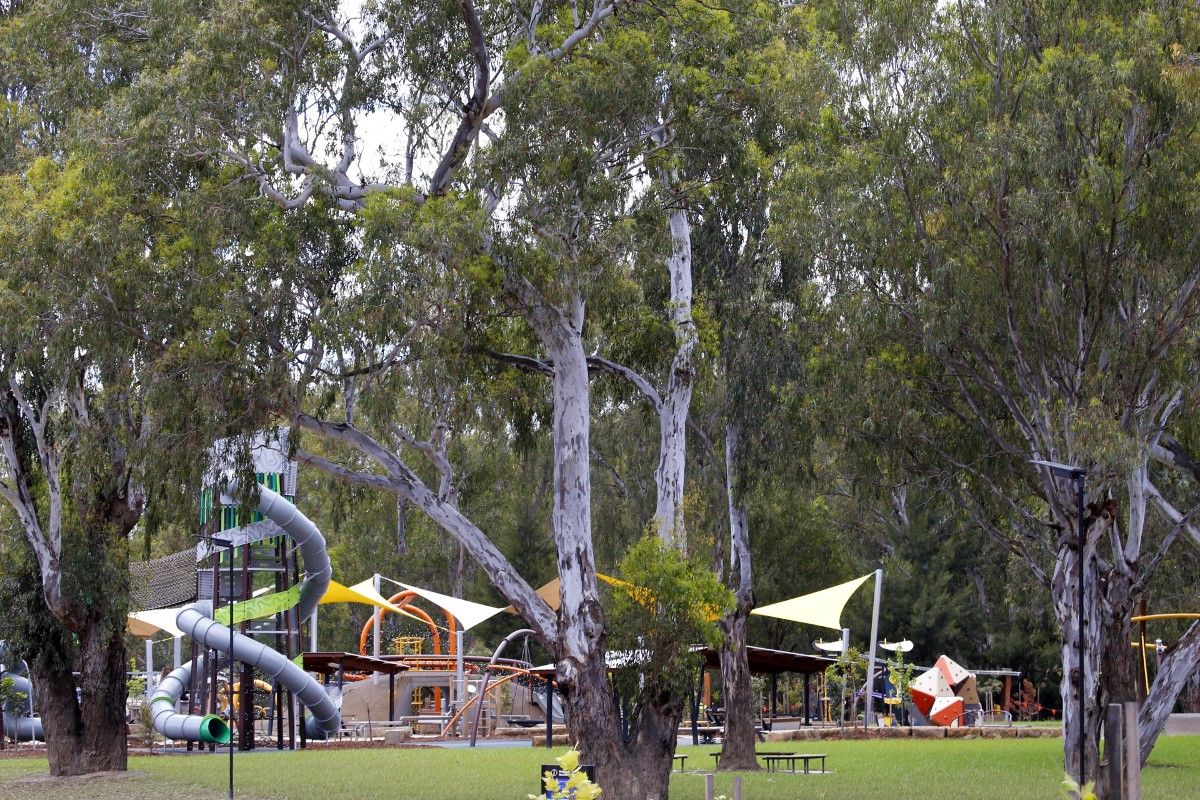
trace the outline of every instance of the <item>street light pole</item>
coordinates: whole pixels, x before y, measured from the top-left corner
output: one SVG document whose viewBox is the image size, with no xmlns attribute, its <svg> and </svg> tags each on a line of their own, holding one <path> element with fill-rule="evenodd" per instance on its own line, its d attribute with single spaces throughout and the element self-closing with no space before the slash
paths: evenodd
<svg viewBox="0 0 1200 800">
<path fill-rule="evenodd" d="M 1086 534 L 1084 519 L 1085 486 L 1086 470 L 1075 466 L 1035 459 L 1030 461 L 1035 465 L 1047 468 L 1058 477 L 1069 478 L 1074 481 L 1077 495 L 1078 557 L 1077 635 L 1078 639 L 1079 679 L 1078 720 L 1078 738 L 1079 760 L 1078 785 L 1083 786 L 1085 782 L 1086 770 L 1086 701 L 1085 682 L 1086 672 L 1084 659 L 1085 655 L 1085 631 L 1084 616 L 1086 605 L 1085 596 L 1085 556 Z"/>
<path fill-rule="evenodd" d="M 233 564 L 235 549 L 234 540 L 215 537 L 209 539 L 213 545 L 225 549 L 228 554 L 228 571 L 229 589 L 227 593 L 228 599 L 228 611 L 229 647 L 228 652 L 229 664 L 228 691 L 230 728 L 232 728 L 234 712 L 234 660 L 233 656 L 234 642 L 234 604 L 233 595 L 234 573 Z M 234 740 L 231 733 L 229 743 L 229 800 L 234 800 Z"/>
</svg>

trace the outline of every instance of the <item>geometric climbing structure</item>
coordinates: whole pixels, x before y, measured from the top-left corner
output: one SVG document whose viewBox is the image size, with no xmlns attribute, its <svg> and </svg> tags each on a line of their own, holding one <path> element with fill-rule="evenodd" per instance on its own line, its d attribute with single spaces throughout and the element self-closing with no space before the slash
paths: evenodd
<svg viewBox="0 0 1200 800">
<path fill-rule="evenodd" d="M 913 680 L 909 687 L 913 703 L 920 712 L 936 726 L 957 725 L 962 718 L 966 706 L 975 706 L 979 704 L 976 676 L 943 654 L 938 659 L 933 667 Z"/>
</svg>

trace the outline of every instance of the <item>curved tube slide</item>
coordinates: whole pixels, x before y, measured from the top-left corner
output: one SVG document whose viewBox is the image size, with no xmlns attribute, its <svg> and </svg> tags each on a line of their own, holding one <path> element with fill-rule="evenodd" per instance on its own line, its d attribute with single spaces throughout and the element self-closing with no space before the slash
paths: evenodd
<svg viewBox="0 0 1200 800">
<path fill-rule="evenodd" d="M 293 692 L 312 714 L 306 721 L 306 734 L 312 738 L 326 738 L 340 727 L 340 712 L 334 701 L 319 683 L 280 653 L 251 638 L 236 632 L 231 635 L 230 629 L 212 619 L 213 611 L 211 602 L 203 601 L 185 606 L 177 616 L 176 624 L 179 629 L 209 647 L 250 665 Z M 258 512 L 281 527 L 295 541 L 306 569 L 296 613 L 301 621 L 310 616 L 328 587 L 332 571 L 324 539 L 317 527 L 290 502 L 272 490 L 260 486 Z M 189 681 L 193 664 L 189 663 L 173 671 L 160 685 L 151 700 L 154 728 L 168 738 L 223 743 L 230 741 L 230 728 L 216 715 L 175 714 L 176 706 Z M 237 485 L 230 485 L 222 501 L 232 502 L 226 497 L 237 493 Z"/>
<path fill-rule="evenodd" d="M 38 717 L 30 716 L 32 706 L 33 690 L 31 682 L 26 676 L 29 669 L 23 660 L 19 660 L 10 671 L 5 665 L 0 664 L 0 680 L 11 679 L 14 690 L 23 694 L 26 698 L 20 702 L 6 701 L 3 706 L 4 726 L 4 734 L 19 741 L 44 740 L 42 720 Z M 0 642 L 0 659 L 8 656 L 3 642 Z"/>
</svg>

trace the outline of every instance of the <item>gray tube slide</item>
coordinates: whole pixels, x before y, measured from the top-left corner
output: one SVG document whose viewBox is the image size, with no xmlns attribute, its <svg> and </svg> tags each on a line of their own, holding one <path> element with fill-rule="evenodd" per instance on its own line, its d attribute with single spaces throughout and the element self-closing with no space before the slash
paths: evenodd
<svg viewBox="0 0 1200 800">
<path fill-rule="evenodd" d="M 217 651 L 231 653 L 233 658 L 250 665 L 293 692 L 312 713 L 306 724 L 306 731 L 311 738 L 326 738 L 340 727 L 340 712 L 333 700 L 318 682 L 284 656 L 247 636 L 234 632 L 231 649 L 230 629 L 212 619 L 213 610 L 210 602 L 202 601 L 185 606 L 177 616 L 176 625 L 182 631 Z M 305 569 L 305 578 L 300 587 L 300 601 L 295 609 L 299 620 L 310 617 L 328 587 L 332 572 L 324 539 L 317 527 L 290 502 L 272 490 L 260 486 L 258 512 L 281 527 L 297 544 Z M 182 715 L 174 711 L 190 677 L 192 665 L 187 664 L 171 673 L 158 688 L 151 700 L 154 728 L 168 738 L 226 743 L 230 737 L 229 727 L 214 715 Z M 237 485 L 230 485 L 225 495 L 237 494 Z"/>
<path fill-rule="evenodd" d="M 19 741 L 39 740 L 44 742 L 44 734 L 41 718 L 28 715 L 33 695 L 32 683 L 21 675 L 27 668 L 23 660 L 16 665 L 18 673 L 0 669 L 0 679 L 12 679 L 13 689 L 24 694 L 26 698 L 18 704 L 11 701 L 4 703 L 4 734 Z"/>
</svg>

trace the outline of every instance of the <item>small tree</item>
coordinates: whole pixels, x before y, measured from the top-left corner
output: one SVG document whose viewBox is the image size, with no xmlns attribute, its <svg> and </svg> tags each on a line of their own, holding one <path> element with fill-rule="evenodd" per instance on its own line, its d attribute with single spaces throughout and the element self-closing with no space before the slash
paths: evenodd
<svg viewBox="0 0 1200 800">
<path fill-rule="evenodd" d="M 903 652 L 896 650 L 896 659 L 890 659 L 885 663 L 888 670 L 888 679 L 895 691 L 895 695 L 900 702 L 898 703 L 899 709 L 905 709 L 904 704 L 910 697 L 910 688 L 914 673 L 914 665 L 905 661 Z M 906 720 L 910 722 L 907 718 L 907 711 L 903 710 Z"/>
<path fill-rule="evenodd" d="M 846 697 L 848 692 L 850 697 L 849 718 L 854 719 L 857 703 L 854 693 L 865 678 L 865 670 L 862 655 L 856 648 L 852 647 L 838 657 L 836 662 L 828 667 L 825 673 L 826 684 L 829 692 L 837 691 L 840 701 L 839 725 L 847 720 Z"/>
<path fill-rule="evenodd" d="M 6 737 L 4 733 L 4 709 L 9 703 L 18 704 L 25 702 L 28 699 L 26 693 L 16 689 L 13 677 L 5 677 L 0 682 L 0 749 L 3 749 L 4 743 Z"/>
<path fill-rule="evenodd" d="M 733 604 L 732 595 L 718 581 L 714 573 L 689 561 L 684 555 L 652 533 L 630 548 L 620 563 L 620 573 L 627 582 L 613 589 L 607 619 L 611 652 L 625 663 L 614 671 L 612 680 L 624 716 L 622 735 L 631 740 L 647 720 L 667 731 L 675 731 L 682 719 L 685 699 L 690 695 L 702 656 L 690 647 L 698 641 L 714 647 L 721 641 L 716 622 Z M 639 749 L 645 770 L 669 769 L 676 736 L 644 738 Z M 659 741 L 668 752 L 650 752 Z"/>
</svg>

